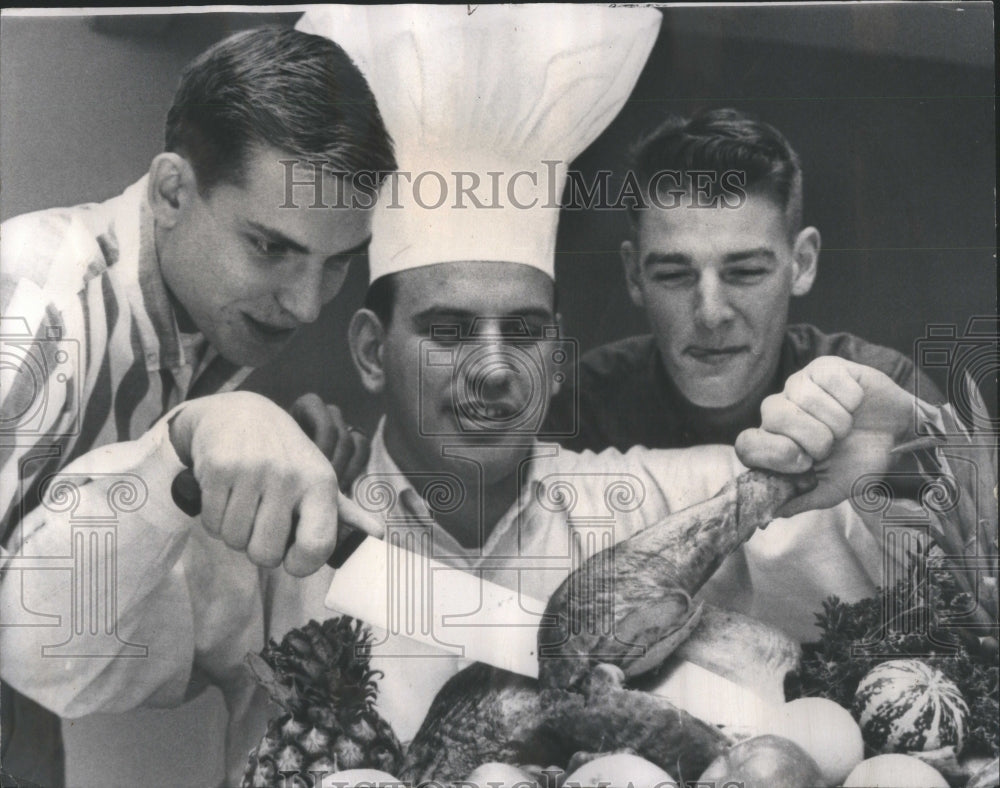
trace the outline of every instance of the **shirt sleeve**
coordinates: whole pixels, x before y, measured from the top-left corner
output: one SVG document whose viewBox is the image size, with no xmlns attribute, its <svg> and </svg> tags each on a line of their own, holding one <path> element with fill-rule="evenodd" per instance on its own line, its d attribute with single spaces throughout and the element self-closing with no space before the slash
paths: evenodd
<svg viewBox="0 0 1000 788">
<path fill-rule="evenodd" d="M 96 712 L 116 712 L 142 705 L 172 705 L 184 700 L 194 660 L 195 640 L 192 598 L 181 557 L 193 522 L 176 508 L 170 496 L 171 479 L 183 468 L 169 440 L 168 415 L 139 440 L 97 448 L 65 468 L 50 487 L 45 499 L 22 523 L 23 535 L 17 554 L 5 553 L 0 560 L 0 612 L 6 626 L 0 628 L 0 672 L 4 681 L 63 717 L 75 717 Z M 29 615 L 46 617 L 49 625 L 17 626 Z"/>
<path fill-rule="evenodd" d="M 904 389 L 915 394 L 920 399 L 932 405 L 940 406 L 946 402 L 946 398 L 939 388 L 924 371 L 915 367 L 912 363 L 908 363 L 901 371 L 896 381 Z"/>
<path fill-rule="evenodd" d="M 4 361 L 0 376 L 0 545 L 10 546 L 13 529 L 30 507 L 35 482 L 45 470 L 55 471 L 64 462 L 79 431 L 88 347 L 86 325 L 79 295 L 66 289 L 66 282 L 47 283 L 50 256 L 65 253 L 58 245 L 63 226 L 51 227 L 44 220 L 28 215 L 4 223 L 0 240 L 0 340 Z"/>
<path fill-rule="evenodd" d="M 716 496 L 723 486 L 747 469 L 738 461 L 734 447 L 721 445 L 703 445 L 682 449 L 647 449 L 640 446 L 629 450 L 625 456 L 633 462 L 638 462 L 666 505 L 664 515 L 679 511 Z"/>
<path fill-rule="evenodd" d="M 681 449 L 650 449 L 637 445 L 624 453 L 612 448 L 596 454 L 589 452 L 579 454 L 574 468 L 566 474 L 578 474 L 583 482 L 576 484 L 576 491 L 586 493 L 580 497 L 590 499 L 584 512 L 606 514 L 610 509 L 616 523 L 616 542 L 663 520 L 669 515 L 715 496 L 725 484 L 745 469 L 736 457 L 734 448 L 716 444 Z"/>
</svg>

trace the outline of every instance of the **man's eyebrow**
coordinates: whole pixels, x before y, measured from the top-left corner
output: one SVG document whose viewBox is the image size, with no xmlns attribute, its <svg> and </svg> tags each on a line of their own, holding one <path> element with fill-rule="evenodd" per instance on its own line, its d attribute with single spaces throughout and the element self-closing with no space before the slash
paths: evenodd
<svg viewBox="0 0 1000 788">
<path fill-rule="evenodd" d="M 247 226 L 259 234 L 264 236 L 271 242 L 282 245 L 297 253 L 304 254 L 310 254 L 310 249 L 279 231 L 261 224 L 252 220 L 244 220 Z M 329 258 L 352 256 L 364 252 L 371 243 L 372 238 L 370 234 L 358 244 L 349 249 L 331 254 Z"/>
<path fill-rule="evenodd" d="M 651 252 L 645 256 L 642 262 L 643 267 L 660 264 L 691 264 L 691 258 L 685 254 L 679 253 L 665 253 Z"/>
<path fill-rule="evenodd" d="M 483 314 L 446 305 L 433 305 L 413 315 L 415 321 L 434 319 L 464 321 L 474 320 L 478 318 L 489 319 L 535 318 L 552 321 L 554 318 L 550 310 L 540 307 L 530 307 L 503 314 L 492 313 Z"/>
<path fill-rule="evenodd" d="M 372 238 L 369 234 L 362 242 L 351 248 L 331 255 L 331 257 L 351 256 L 365 252 L 370 245 Z"/>
<path fill-rule="evenodd" d="M 740 262 L 750 259 L 765 258 L 771 260 L 776 259 L 776 255 L 773 250 L 767 247 L 758 247 L 729 253 L 724 256 L 724 262 L 729 263 Z"/>
<path fill-rule="evenodd" d="M 277 230 L 266 226 L 252 220 L 247 219 L 243 221 L 248 227 L 272 242 L 286 247 L 300 254 L 308 254 L 311 250 Z"/>
<path fill-rule="evenodd" d="M 437 305 L 433 305 L 415 314 L 414 318 L 418 320 L 423 320 L 433 318 L 464 320 L 472 319 L 478 316 L 476 313 L 447 306 Z"/>
</svg>

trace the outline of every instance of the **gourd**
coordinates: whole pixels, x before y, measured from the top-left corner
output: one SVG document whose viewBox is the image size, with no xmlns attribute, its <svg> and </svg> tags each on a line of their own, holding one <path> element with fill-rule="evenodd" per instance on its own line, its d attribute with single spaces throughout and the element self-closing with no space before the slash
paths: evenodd
<svg viewBox="0 0 1000 788">
<path fill-rule="evenodd" d="M 860 682 L 855 693 L 853 711 L 860 725 L 866 744 L 874 751 L 881 753 L 906 752 L 924 752 L 952 746 L 957 754 L 961 750 L 969 714 L 968 705 L 956 685 L 938 670 L 918 659 L 899 659 L 885 662 L 874 667 Z"/>
</svg>

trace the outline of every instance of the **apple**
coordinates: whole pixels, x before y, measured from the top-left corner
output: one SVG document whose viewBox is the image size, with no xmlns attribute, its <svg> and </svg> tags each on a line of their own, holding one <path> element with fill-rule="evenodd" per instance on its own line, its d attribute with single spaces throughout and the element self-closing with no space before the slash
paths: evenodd
<svg viewBox="0 0 1000 788">
<path fill-rule="evenodd" d="M 700 777 L 698 783 L 721 785 L 728 783 L 740 783 L 746 788 L 814 788 L 820 783 L 820 773 L 815 761 L 800 747 L 792 741 L 777 736 L 766 734 L 749 739 L 735 745 L 714 761 Z"/>
</svg>

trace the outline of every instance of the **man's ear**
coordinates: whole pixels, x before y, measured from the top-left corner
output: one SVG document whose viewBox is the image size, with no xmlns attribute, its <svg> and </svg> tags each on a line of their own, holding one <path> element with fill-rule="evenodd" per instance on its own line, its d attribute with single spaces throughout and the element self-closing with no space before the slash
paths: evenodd
<svg viewBox="0 0 1000 788">
<path fill-rule="evenodd" d="M 178 154 L 168 152 L 156 155 L 150 166 L 147 189 L 147 195 L 157 226 L 164 228 L 173 228 L 197 196 L 197 182 L 193 168 L 187 160 Z"/>
<path fill-rule="evenodd" d="M 814 227 L 806 227 L 798 233 L 793 246 L 793 271 L 792 296 L 802 296 L 809 292 L 815 280 L 818 270 L 818 261 L 821 245 L 821 237 L 818 229 Z"/>
<path fill-rule="evenodd" d="M 359 309 L 353 316 L 350 323 L 348 335 L 351 354 L 364 388 L 371 394 L 381 394 L 385 385 L 385 372 L 383 362 L 383 353 L 385 337 L 385 328 L 376 314 L 368 309 Z"/>
<path fill-rule="evenodd" d="M 628 293 L 634 305 L 640 308 L 645 308 L 642 289 L 640 285 L 640 263 L 638 250 L 632 240 L 624 240 L 620 247 L 620 255 L 623 265 Z"/>
</svg>

